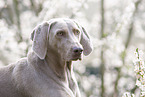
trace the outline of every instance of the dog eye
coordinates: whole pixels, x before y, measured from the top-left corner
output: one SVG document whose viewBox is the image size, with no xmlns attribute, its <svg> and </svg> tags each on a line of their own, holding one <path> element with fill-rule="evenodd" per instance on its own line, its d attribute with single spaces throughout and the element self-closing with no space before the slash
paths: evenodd
<svg viewBox="0 0 145 97">
<path fill-rule="evenodd" d="M 64 34 L 64 32 L 62 31 L 60 31 L 58 32 L 57 33 L 58 36 L 63 36 Z"/>
<path fill-rule="evenodd" d="M 74 33 L 75 35 L 79 35 L 80 33 L 80 31 L 79 30 L 75 30 Z"/>
</svg>

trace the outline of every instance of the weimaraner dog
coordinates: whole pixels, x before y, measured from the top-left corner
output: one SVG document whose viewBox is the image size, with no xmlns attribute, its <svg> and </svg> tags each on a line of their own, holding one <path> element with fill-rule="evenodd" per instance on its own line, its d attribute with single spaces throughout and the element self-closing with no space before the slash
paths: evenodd
<svg viewBox="0 0 145 97">
<path fill-rule="evenodd" d="M 33 42 L 32 47 L 32 51 L 28 53 L 27 57 L 22 59 L 19 61 L 13 64 L 0 68 L 0 97 L 81 97 L 80 94 L 79 90 L 73 71 L 72 61 L 81 60 L 82 56 L 82 54 L 87 55 L 91 53 L 92 49 L 92 48 L 89 37 L 84 28 L 74 21 L 70 19 L 64 19 L 60 18 L 62 19 L 52 19 L 43 23 L 39 25 L 35 28 L 34 29 L 31 35 L 31 38 Z"/>
</svg>

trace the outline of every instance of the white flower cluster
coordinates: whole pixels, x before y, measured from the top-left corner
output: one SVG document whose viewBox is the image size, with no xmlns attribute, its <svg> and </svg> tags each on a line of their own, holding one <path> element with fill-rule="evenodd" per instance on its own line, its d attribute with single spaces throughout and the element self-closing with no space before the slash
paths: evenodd
<svg viewBox="0 0 145 97">
<path fill-rule="evenodd" d="M 128 93 L 130 92 L 125 92 L 122 97 L 135 97 L 135 95 L 133 94 Z"/>
<path fill-rule="evenodd" d="M 137 59 L 134 61 L 135 68 L 134 69 L 136 76 L 136 85 L 140 88 L 141 92 L 141 96 L 140 94 L 141 97 L 145 97 L 145 65 L 143 59 L 144 61 L 143 54 L 144 54 L 142 50 L 138 50 L 138 49 L 137 47 L 135 54 Z M 130 92 L 125 92 L 122 97 L 135 97 L 135 95 L 133 94 L 128 93 Z"/>
<path fill-rule="evenodd" d="M 136 78 L 136 84 L 141 90 L 141 96 L 145 96 L 145 65 L 143 59 L 143 51 L 139 50 L 138 49 L 137 47 L 135 54 L 137 58 L 134 63 L 135 67 L 134 72 L 135 70 L 137 80 Z"/>
</svg>

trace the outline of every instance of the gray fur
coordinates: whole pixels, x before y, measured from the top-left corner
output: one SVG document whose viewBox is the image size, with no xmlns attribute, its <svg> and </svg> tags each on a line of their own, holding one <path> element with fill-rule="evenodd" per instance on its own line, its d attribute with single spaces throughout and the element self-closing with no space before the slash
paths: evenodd
<svg viewBox="0 0 145 97">
<path fill-rule="evenodd" d="M 78 86 L 73 72 L 73 68 L 72 61 L 74 61 L 73 50 L 72 52 L 72 47 L 77 47 L 82 48 L 83 43 L 89 43 L 91 42 L 87 42 L 89 37 L 85 36 L 84 32 L 80 29 L 77 26 L 72 20 L 68 19 L 54 19 L 47 22 L 45 22 L 41 24 L 35 28 L 31 35 L 32 35 L 31 38 L 33 42 L 32 51 L 29 52 L 26 58 L 24 58 L 17 62 L 13 64 L 0 68 L 0 97 L 81 97 L 80 94 Z M 66 36 L 62 38 L 59 38 L 62 36 L 57 36 L 57 32 L 59 31 L 62 30 L 65 32 Z M 80 30 L 81 33 L 78 35 L 74 35 L 74 33 L 72 29 L 76 29 Z M 90 54 L 90 50 L 88 50 L 86 55 Z M 81 56 L 80 56 L 74 60 L 81 59 Z M 80 41 L 84 41 L 81 44 Z M 86 38 L 87 39 L 82 39 L 82 38 Z M 85 46 L 89 46 L 88 44 Z M 88 47 L 89 49 L 92 47 Z"/>
</svg>

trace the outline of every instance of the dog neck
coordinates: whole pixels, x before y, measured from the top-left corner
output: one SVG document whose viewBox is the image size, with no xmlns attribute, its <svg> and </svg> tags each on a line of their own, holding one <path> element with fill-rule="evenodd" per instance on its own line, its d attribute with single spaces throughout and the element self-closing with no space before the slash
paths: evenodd
<svg viewBox="0 0 145 97">
<path fill-rule="evenodd" d="M 53 72 L 59 79 L 64 85 L 64 86 L 68 87 L 74 92 L 75 92 L 75 88 L 76 88 L 75 84 L 76 84 L 73 77 L 73 70 L 72 61 L 62 61 L 62 59 L 60 55 L 55 52 L 51 51 L 48 50 L 48 54 L 47 54 L 45 59 L 46 63 Z"/>
<path fill-rule="evenodd" d="M 64 81 L 67 81 L 68 79 L 67 80 L 68 76 L 67 72 L 70 72 L 71 73 L 73 68 L 72 67 L 72 62 L 70 61 L 66 61 L 62 60 L 61 56 L 59 54 L 52 50 L 48 50 L 47 53 L 45 60 L 47 64 L 55 74 L 57 77 Z"/>
<path fill-rule="evenodd" d="M 45 59 L 43 60 L 42 60 L 33 52 L 29 52 L 28 57 L 28 63 L 32 65 L 29 65 L 36 69 L 39 73 L 40 70 L 42 74 L 49 78 L 51 75 L 51 77 L 53 76 L 52 80 L 53 78 L 53 80 L 57 80 L 60 82 L 57 84 L 63 85 L 65 87 L 70 88 L 75 94 L 74 90 L 75 92 L 76 82 L 74 80 L 73 75 L 72 77 L 73 73 L 72 62 L 70 61 L 61 61 L 61 57 L 57 54 L 52 51 L 47 54 Z"/>
</svg>

